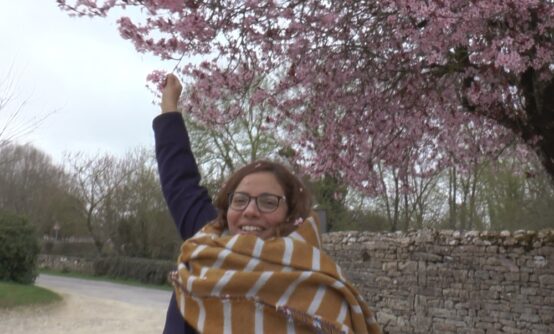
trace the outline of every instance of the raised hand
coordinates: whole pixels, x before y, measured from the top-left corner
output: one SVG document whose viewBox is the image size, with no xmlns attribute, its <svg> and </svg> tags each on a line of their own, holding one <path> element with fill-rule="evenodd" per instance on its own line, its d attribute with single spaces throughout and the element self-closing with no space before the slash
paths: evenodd
<svg viewBox="0 0 554 334">
<path fill-rule="evenodd" d="M 163 88 L 162 93 L 161 105 L 162 113 L 169 112 L 173 112 L 178 110 L 177 107 L 178 103 L 182 90 L 182 86 L 179 80 L 175 75 L 170 73 L 166 77 Z"/>
</svg>

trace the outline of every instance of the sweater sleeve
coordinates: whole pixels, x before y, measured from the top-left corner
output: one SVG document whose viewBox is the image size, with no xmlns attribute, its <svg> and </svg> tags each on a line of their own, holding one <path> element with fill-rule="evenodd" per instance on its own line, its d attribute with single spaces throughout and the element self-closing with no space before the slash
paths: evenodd
<svg viewBox="0 0 554 334">
<path fill-rule="evenodd" d="M 201 177 L 194 157 L 190 147 L 190 140 L 182 117 L 179 112 L 162 113 L 154 119 L 153 126 L 155 137 L 155 148 L 162 191 L 171 214 L 183 240 L 189 238 L 208 222 L 216 217 L 216 210 L 206 189 L 199 185 Z"/>
</svg>

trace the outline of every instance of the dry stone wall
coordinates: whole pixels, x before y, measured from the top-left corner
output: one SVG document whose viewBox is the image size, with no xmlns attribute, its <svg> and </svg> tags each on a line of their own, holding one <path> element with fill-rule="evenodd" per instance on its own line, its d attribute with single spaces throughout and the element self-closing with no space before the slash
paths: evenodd
<svg viewBox="0 0 554 334">
<path fill-rule="evenodd" d="M 354 283 L 374 310 L 385 333 L 539 333 L 554 334 L 554 230 L 504 232 L 452 231 L 420 230 L 403 233 L 340 232 L 323 234 L 323 240 L 326 251 L 337 260 L 346 274 Z"/>
</svg>

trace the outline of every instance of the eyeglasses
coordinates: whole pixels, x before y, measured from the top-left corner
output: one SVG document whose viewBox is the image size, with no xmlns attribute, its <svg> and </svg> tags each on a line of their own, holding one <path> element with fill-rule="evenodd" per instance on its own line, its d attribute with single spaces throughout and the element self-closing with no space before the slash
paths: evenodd
<svg viewBox="0 0 554 334">
<path fill-rule="evenodd" d="M 264 193 L 258 196 L 250 196 L 249 194 L 241 192 L 235 192 L 229 194 L 229 207 L 234 210 L 241 211 L 245 210 L 249 204 L 252 199 L 255 199 L 256 206 L 260 212 L 265 213 L 270 213 L 275 211 L 279 207 L 280 201 L 285 199 L 285 196 L 279 196 L 274 194 Z"/>
</svg>

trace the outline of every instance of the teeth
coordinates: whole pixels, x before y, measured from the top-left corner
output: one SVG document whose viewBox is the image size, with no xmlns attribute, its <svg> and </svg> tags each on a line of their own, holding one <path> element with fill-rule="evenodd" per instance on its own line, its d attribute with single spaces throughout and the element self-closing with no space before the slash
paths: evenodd
<svg viewBox="0 0 554 334">
<path fill-rule="evenodd" d="M 255 226 L 246 225 L 241 227 L 241 230 L 247 232 L 254 232 L 261 231 L 262 229 L 261 227 Z"/>
</svg>

